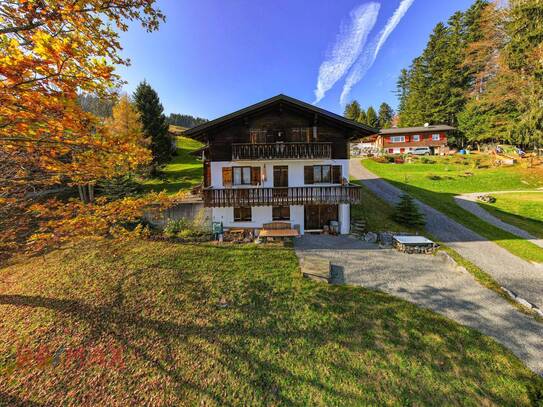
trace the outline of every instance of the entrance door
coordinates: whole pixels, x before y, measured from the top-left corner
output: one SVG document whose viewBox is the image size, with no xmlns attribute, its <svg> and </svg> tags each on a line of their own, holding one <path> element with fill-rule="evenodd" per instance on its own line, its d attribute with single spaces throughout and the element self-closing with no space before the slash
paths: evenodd
<svg viewBox="0 0 543 407">
<path fill-rule="evenodd" d="M 276 187 L 288 187 L 288 166 L 274 166 L 273 169 L 273 186 Z"/>
<path fill-rule="evenodd" d="M 316 230 L 323 229 L 324 225 L 329 225 L 330 221 L 338 221 L 338 205 L 305 205 L 304 208 L 304 216 L 305 224 L 304 228 L 307 230 Z"/>
</svg>

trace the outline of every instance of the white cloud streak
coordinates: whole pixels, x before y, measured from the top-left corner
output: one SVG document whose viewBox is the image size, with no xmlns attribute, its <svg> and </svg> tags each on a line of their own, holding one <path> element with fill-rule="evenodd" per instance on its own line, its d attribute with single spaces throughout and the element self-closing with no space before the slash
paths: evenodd
<svg viewBox="0 0 543 407">
<path fill-rule="evenodd" d="M 359 58 L 353 66 L 345 82 L 340 98 L 340 102 L 343 106 L 346 104 L 351 90 L 364 76 L 374 63 L 383 45 L 402 19 L 415 0 L 402 0 L 400 4 L 379 34 L 370 44 L 366 49 L 361 52 Z"/>
<path fill-rule="evenodd" d="M 380 3 L 371 2 L 357 7 L 351 11 L 349 24 L 342 23 L 334 45 L 321 65 L 319 69 L 319 73 L 315 93 L 315 99 L 314 104 L 318 103 L 333 86 L 340 79 L 345 75 L 359 56 L 367 40 L 368 36 L 375 24 L 379 13 Z"/>
</svg>

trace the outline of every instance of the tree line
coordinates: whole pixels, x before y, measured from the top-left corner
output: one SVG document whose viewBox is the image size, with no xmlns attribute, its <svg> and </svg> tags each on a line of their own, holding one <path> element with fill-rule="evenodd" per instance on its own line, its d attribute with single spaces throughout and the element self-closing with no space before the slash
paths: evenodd
<svg viewBox="0 0 543 407">
<path fill-rule="evenodd" d="M 457 144 L 489 142 L 511 143 L 522 146 L 537 147 L 543 144 L 543 5 L 540 0 L 510 0 L 505 7 L 485 0 L 477 0 L 467 11 L 454 13 L 446 23 L 437 23 L 422 54 L 414 59 L 410 67 L 401 71 L 397 84 L 399 126 L 418 126 L 428 122 L 435 124 L 447 124 L 458 128 Z"/>
<path fill-rule="evenodd" d="M 345 106 L 344 115 L 347 118 L 377 129 L 391 127 L 394 117 L 394 111 L 388 104 L 383 102 L 380 106 L 378 114 L 372 106 L 369 106 L 367 110 L 363 109 L 357 100 L 353 100 Z"/>
<path fill-rule="evenodd" d="M 188 128 L 192 128 L 207 122 L 209 120 L 199 117 L 195 117 L 191 115 L 172 113 L 167 118 L 168 124 Z"/>
</svg>

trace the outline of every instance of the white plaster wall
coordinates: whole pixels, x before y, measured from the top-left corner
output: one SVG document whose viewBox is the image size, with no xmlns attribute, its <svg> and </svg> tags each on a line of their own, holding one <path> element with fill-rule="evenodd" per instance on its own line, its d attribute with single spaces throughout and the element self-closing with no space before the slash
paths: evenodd
<svg viewBox="0 0 543 407">
<path fill-rule="evenodd" d="M 222 168 L 236 166 L 260 166 L 263 177 L 263 182 L 261 186 L 266 187 L 273 187 L 273 166 L 284 165 L 288 166 L 289 180 L 289 187 L 300 186 L 304 186 L 304 166 L 313 165 L 342 165 L 342 177 L 349 179 L 349 160 L 298 160 L 294 161 L 290 160 L 280 161 L 238 161 L 234 162 L 230 161 L 216 161 L 211 162 L 211 187 L 216 188 L 223 188 L 222 177 Z M 234 186 L 234 188 L 252 188 L 255 186 Z M 314 186 L 325 186 L 334 184 L 311 184 Z"/>
<path fill-rule="evenodd" d="M 305 186 L 304 181 L 304 167 L 310 165 L 342 165 L 342 177 L 349 179 L 349 160 L 310 160 L 258 161 L 223 161 L 211 162 L 211 187 L 219 189 L 224 188 L 222 181 L 222 168 L 236 166 L 260 166 L 263 177 L 261 187 L 273 187 L 273 166 L 282 165 L 288 166 L 289 182 L 289 187 L 300 186 Z M 233 207 L 221 208 L 213 208 L 212 213 L 213 221 L 222 222 L 225 228 L 236 227 L 261 228 L 262 224 L 272 222 L 272 207 L 268 206 L 262 207 L 252 207 L 252 218 L 251 222 L 234 222 Z M 290 205 L 290 223 L 293 225 L 300 225 L 300 233 L 304 234 L 304 205 Z M 339 204 L 339 220 L 341 223 L 341 233 L 348 234 L 350 227 L 350 204 Z M 253 188 L 256 186 L 248 185 L 235 186 L 232 188 Z M 326 186 L 335 184 L 311 184 L 311 186 Z"/>
<path fill-rule="evenodd" d="M 350 205 L 348 204 L 339 204 L 338 212 L 338 216 L 341 230 L 340 231 L 341 234 L 349 234 L 350 230 Z"/>
<path fill-rule="evenodd" d="M 214 222 L 222 222 L 225 228 L 237 227 L 256 228 L 261 228 L 264 223 L 269 223 L 273 221 L 272 216 L 272 206 L 260 206 L 256 207 L 252 207 L 252 222 L 234 222 L 233 207 L 221 208 L 212 208 L 212 217 Z M 300 233 L 304 235 L 304 209 L 303 205 L 290 205 L 290 223 L 293 225 L 300 225 Z"/>
</svg>

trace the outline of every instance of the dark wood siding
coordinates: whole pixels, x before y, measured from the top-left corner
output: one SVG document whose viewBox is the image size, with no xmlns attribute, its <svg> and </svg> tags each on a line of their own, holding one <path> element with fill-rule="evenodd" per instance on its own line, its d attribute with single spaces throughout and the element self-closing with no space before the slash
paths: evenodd
<svg viewBox="0 0 543 407">
<path fill-rule="evenodd" d="M 266 110 L 237 119 L 216 129 L 211 130 L 207 135 L 210 145 L 208 158 L 212 161 L 232 161 L 232 143 L 250 143 L 250 129 L 265 129 L 281 131 L 288 137 L 291 129 L 313 127 L 315 120 L 314 114 L 284 106 L 275 105 Z M 312 141 L 332 142 L 332 159 L 345 159 L 349 157 L 348 139 L 349 135 L 349 130 L 341 127 L 325 118 L 318 117 L 317 122 L 317 139 Z"/>
</svg>

